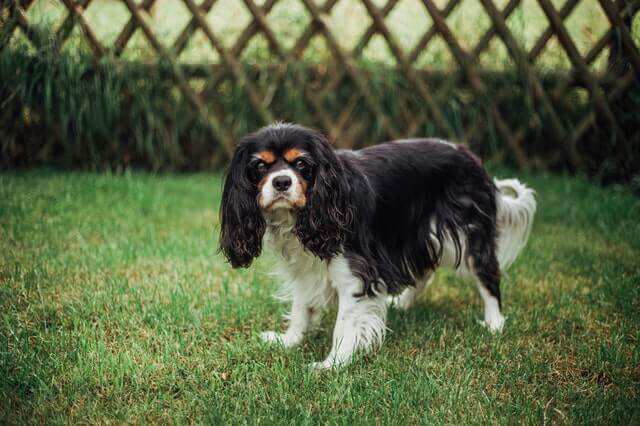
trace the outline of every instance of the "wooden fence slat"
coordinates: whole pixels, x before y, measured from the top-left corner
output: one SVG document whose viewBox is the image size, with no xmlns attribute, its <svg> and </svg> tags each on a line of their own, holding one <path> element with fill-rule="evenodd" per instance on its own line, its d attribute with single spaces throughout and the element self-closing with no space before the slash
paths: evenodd
<svg viewBox="0 0 640 426">
<path fill-rule="evenodd" d="M 482 36 L 475 46 L 473 50 L 473 55 L 479 59 L 480 55 L 484 50 L 488 48 L 495 35 L 497 34 L 497 27 L 496 19 L 492 18 L 492 25 Z M 506 21 L 513 11 L 521 4 L 521 0 L 509 0 L 508 4 L 507 4 L 499 15 L 499 17 L 502 21 Z M 495 5 L 492 6 L 495 8 Z"/>
<path fill-rule="evenodd" d="M 448 27 L 443 17 L 431 0 L 423 0 L 423 3 L 432 17 L 434 24 L 438 27 L 438 31 L 449 47 L 454 57 L 462 69 L 464 69 L 471 87 L 478 96 L 486 96 L 485 88 L 475 69 L 472 59 L 460 46 Z M 523 168 L 529 168 L 529 162 L 521 147 L 515 140 L 512 132 L 502 116 L 495 102 L 491 99 L 490 104 L 490 111 L 498 130 L 505 141 L 511 149 L 518 164 Z"/>
<path fill-rule="evenodd" d="M 373 35 L 378 32 L 377 21 L 374 21 L 367 29 L 354 48 L 351 52 L 353 58 L 359 57 Z M 421 52 L 436 34 L 435 27 L 432 26 L 421 38 L 414 49 L 406 60 L 413 64 Z M 334 76 L 325 86 L 320 93 L 321 98 L 334 91 L 344 76 L 344 70 L 337 70 Z M 414 119 L 408 122 L 406 136 L 410 136 L 414 135 L 416 131 L 428 118 L 426 115 L 420 115 Z M 379 12 L 382 18 L 386 17 L 391 11 L 398 4 L 398 0 L 389 0 Z M 455 8 L 459 4 L 460 0 L 450 0 L 443 11 L 446 18 Z M 357 102 L 359 95 L 355 92 L 346 104 L 350 105 Z M 455 137 L 454 132 L 449 126 L 447 132 L 449 137 Z M 434 100 L 432 104 L 437 106 L 438 102 Z M 345 116 L 341 116 L 341 120 L 345 120 Z M 421 78 L 416 76 L 417 79 Z"/>
<path fill-rule="evenodd" d="M 15 24 L 13 31 L 18 27 L 22 30 L 31 43 L 37 48 L 43 47 L 44 41 L 39 38 L 39 34 L 36 33 L 30 25 L 26 16 L 25 12 L 28 7 L 31 3 L 31 1 L 25 3 L 27 7 L 16 5 L 11 6 L 12 17 L 13 17 Z M 8 35 L 6 40 L 10 39 L 10 35 Z"/>
<path fill-rule="evenodd" d="M 231 50 L 231 53 L 236 57 L 240 55 L 244 49 L 248 44 L 252 37 L 258 33 L 259 29 L 259 25 L 254 16 L 254 19 L 243 31 L 237 39 L 234 45 Z M 262 11 L 265 15 L 268 14 L 278 1 L 276 0 L 267 0 L 262 7 Z"/>
<path fill-rule="evenodd" d="M 487 48 L 488 48 L 491 41 L 495 35 L 495 25 L 492 23 L 491 27 L 484 33 L 472 50 L 474 59 L 479 62 L 481 53 Z M 449 96 L 450 92 L 458 82 L 456 79 L 450 78 L 445 84 L 441 86 L 436 94 L 436 99 L 444 99 Z M 509 16 L 521 0 L 510 0 L 503 10 L 502 14 L 505 20 Z M 430 27 L 434 32 L 436 34 L 435 26 Z M 464 137 L 462 142 L 465 143 L 468 139 Z M 443 17 L 446 19 L 447 15 L 443 13 Z M 496 105 L 500 103 L 497 101 Z M 454 0 L 451 1 L 452 4 Z"/>
<path fill-rule="evenodd" d="M 277 39 L 274 32 L 271 29 L 267 23 L 265 14 L 255 4 L 252 0 L 243 0 L 243 2 L 252 15 L 259 28 L 260 28 L 272 50 L 277 53 L 280 58 L 285 59 L 286 55 L 284 54 L 284 50 Z"/>
<path fill-rule="evenodd" d="M 19 21 L 18 14 L 16 9 L 21 8 L 23 11 L 28 9 L 33 1 L 34 0 L 24 0 L 21 5 L 17 5 L 10 2 L 7 4 L 3 4 L 0 8 L 1 12 L 3 7 L 7 9 L 9 18 L 6 22 L 2 22 L 3 26 L 2 30 L 0 34 L 0 49 L 4 48 L 9 42 L 14 32 L 19 25 Z M 22 18 L 24 26 L 26 20 L 26 16 L 25 18 L 23 14 Z"/>
<path fill-rule="evenodd" d="M 505 44 L 516 64 L 523 76 L 534 101 L 538 102 L 546 113 L 551 130 L 554 137 L 564 148 L 572 167 L 578 170 L 585 169 L 574 146 L 568 145 L 568 139 L 566 131 L 535 73 L 535 72 L 526 55 L 513 37 L 500 13 L 495 6 L 490 0 L 479 0 L 493 21 L 495 30 Z"/>
<path fill-rule="evenodd" d="M 615 27 L 611 27 L 594 45 L 585 56 L 584 59 L 585 64 L 589 65 L 595 61 L 598 56 L 609 43 L 616 31 Z M 559 83 L 551 93 L 551 98 L 559 102 L 561 98 L 572 83 L 569 79 Z M 640 1 L 628 5 L 622 12 L 622 16 L 632 16 L 636 11 L 640 9 Z"/>
<path fill-rule="evenodd" d="M 356 45 L 350 53 L 353 58 L 359 57 L 369 41 L 376 32 L 376 26 L 374 22 L 367 29 Z M 342 80 L 345 75 L 345 71 L 342 69 L 337 69 L 335 73 L 331 78 L 324 86 L 321 90 L 320 94 L 321 98 L 326 96 L 334 91 Z M 380 12 L 383 17 L 387 16 L 398 2 L 400 0 L 389 0 Z M 357 94 L 352 95 L 357 97 Z"/>
<path fill-rule="evenodd" d="M 356 107 L 361 97 L 358 92 L 354 92 L 350 97 L 340 114 L 336 123 L 333 127 L 331 133 L 332 139 L 339 139 L 343 133 L 346 125 L 352 114 L 356 111 Z M 340 68 L 336 68 L 333 74 L 320 90 L 318 94 L 319 98 L 325 98 L 335 91 L 346 74 L 345 70 Z M 351 57 L 355 58 L 359 57 L 369 41 L 377 31 L 375 21 L 365 31 L 356 45 L 350 53 Z M 400 0 L 389 0 L 381 10 L 380 13 L 386 17 Z M 348 138 L 346 146 L 352 147 L 356 138 Z"/>
<path fill-rule="evenodd" d="M 545 31 L 540 35 L 536 41 L 533 48 L 529 51 L 529 60 L 533 63 L 535 60 L 541 53 L 548 42 L 554 34 L 553 26 L 549 25 Z M 558 13 L 561 21 L 563 22 L 571 13 L 581 0 L 568 0 L 561 9 Z"/>
<path fill-rule="evenodd" d="M 99 59 L 105 54 L 105 49 L 97 38 L 85 19 L 83 15 L 83 9 L 82 3 L 76 3 L 72 0 L 61 0 L 62 2 L 77 21 L 81 27 L 85 35 L 85 37 L 89 42 L 90 47 L 93 51 L 94 55 Z"/>
<path fill-rule="evenodd" d="M 223 127 L 216 117 L 210 114 L 205 104 L 198 98 L 189 85 L 187 80 L 177 64 L 176 60 L 172 56 L 170 51 L 160 43 L 142 17 L 137 6 L 133 0 L 123 0 L 134 18 L 138 27 L 142 30 L 145 36 L 155 50 L 167 59 L 171 66 L 172 71 L 182 92 L 188 100 L 196 109 L 208 125 L 213 137 L 222 143 L 229 159 L 233 154 L 234 148 L 232 140 L 226 133 Z"/>
<path fill-rule="evenodd" d="M 490 27 L 480 38 L 472 50 L 473 55 L 477 62 L 482 52 L 489 47 L 490 43 L 496 34 L 495 29 L 495 25 L 493 21 Z M 412 61 L 414 63 L 421 52 L 418 48 L 422 49 L 437 33 L 436 27 L 433 25 L 425 35 L 425 44 L 421 46 L 419 44 L 411 55 Z M 436 95 L 436 99 L 440 99 L 448 96 L 451 90 L 457 83 L 456 79 L 451 78 L 445 85 L 440 87 Z M 501 12 L 503 19 L 507 19 L 523 0 L 510 0 Z M 458 4 L 461 0 L 451 0 L 441 12 L 445 20 Z"/>
<path fill-rule="evenodd" d="M 614 26 L 620 33 L 623 46 L 638 76 L 640 77 L 640 55 L 637 48 L 634 43 L 629 32 L 629 29 L 622 19 L 620 11 L 614 2 L 609 0 L 598 0 L 608 18 L 612 26 Z"/>
<path fill-rule="evenodd" d="M 435 26 L 431 26 L 428 31 L 424 34 L 412 51 L 409 56 L 409 60 L 413 63 L 417 60 L 419 56 L 422 52 L 428 45 L 431 41 L 434 36 L 438 34 Z M 441 12 L 441 13 L 445 19 L 451 14 L 456 7 L 460 4 L 461 0 L 450 0 L 445 7 Z"/>
<path fill-rule="evenodd" d="M 137 23 L 136 19 L 132 16 L 124 27 L 116 39 L 111 50 L 113 54 L 117 57 L 121 56 L 127 44 L 135 32 L 137 28 Z M 138 7 L 142 10 L 149 11 L 155 2 L 155 0 L 143 0 L 141 4 Z"/>
<path fill-rule="evenodd" d="M 175 56 L 179 57 L 181 52 L 185 49 L 190 39 L 198 28 L 197 20 L 193 16 L 187 25 L 175 40 L 172 47 Z M 207 14 L 212 8 L 215 4 L 217 0 L 204 0 L 199 7 L 201 9 L 202 13 Z"/>
<path fill-rule="evenodd" d="M 611 27 L 595 44 L 584 57 L 585 64 L 590 65 L 608 44 L 615 31 L 615 27 Z M 585 135 L 587 129 L 591 126 L 595 124 L 595 116 L 592 110 L 580 123 L 574 130 L 567 144 L 577 150 L 577 133 L 581 137 Z M 559 102 L 571 85 L 574 80 L 566 80 L 558 83 L 549 96 L 555 102 Z M 517 130 L 515 137 L 520 143 L 526 136 L 527 130 L 533 128 L 538 121 L 531 119 L 526 127 L 522 127 Z M 622 16 L 633 15 L 640 7 L 640 2 L 635 2 L 635 4 L 629 4 L 622 12 Z M 616 99 L 619 95 L 613 96 L 608 93 L 607 98 L 610 102 Z M 612 91 L 618 90 L 619 86 Z M 628 81 L 623 78 L 624 83 Z M 630 84 L 633 80 L 627 83 Z M 503 96 L 501 91 L 500 96 Z"/>
<path fill-rule="evenodd" d="M 327 42 L 329 47 L 342 65 L 346 68 L 347 72 L 363 97 L 366 105 L 382 123 L 383 127 L 389 136 L 395 138 L 399 138 L 399 133 L 387 118 L 370 94 L 366 83 L 356 69 L 351 59 L 341 48 L 329 29 L 327 24 L 321 15 L 319 10 L 313 0 L 302 0 L 305 6 L 310 13 L 313 19 L 319 26 Z"/>
<path fill-rule="evenodd" d="M 71 34 L 75 27 L 76 21 L 74 12 L 69 11 L 67 16 L 63 22 L 58 29 L 55 36 L 56 42 L 56 48 L 59 49 L 63 46 L 67 39 Z M 79 4 L 82 9 L 86 10 L 87 6 L 90 4 L 91 0 L 79 0 Z"/>
<path fill-rule="evenodd" d="M 384 36 L 391 51 L 400 65 L 405 77 L 414 85 L 422 99 L 426 102 L 429 109 L 438 128 L 444 131 L 446 135 L 451 138 L 455 138 L 455 133 L 444 116 L 441 110 L 431 95 L 424 83 L 416 74 L 393 36 L 386 25 L 383 18 L 371 0 L 361 0 L 369 13 L 373 19 L 380 33 Z"/>
<path fill-rule="evenodd" d="M 234 57 L 239 58 L 242 52 L 252 37 L 257 34 L 259 29 L 254 17 L 251 23 L 247 25 L 230 50 L 230 52 Z M 214 73 L 214 76 L 207 81 L 205 87 L 202 92 L 204 96 L 214 92 L 222 82 L 225 76 L 228 75 L 228 71 L 226 67 L 221 67 L 221 69 Z M 265 13 L 268 13 L 275 4 L 277 0 L 267 0 L 262 7 Z"/>
<path fill-rule="evenodd" d="M 244 0 L 247 7 L 254 18 L 258 28 L 266 36 L 271 49 L 283 62 L 280 70 L 276 78 L 276 82 L 281 81 L 285 75 L 290 61 L 281 45 L 278 41 L 275 35 L 267 23 L 265 13 L 259 8 L 258 8 L 252 0 Z M 319 101 L 307 90 L 303 90 L 304 96 L 321 120 L 323 125 L 328 132 L 334 127 L 331 120 Z M 304 88 L 304 81 L 298 80 L 298 84 Z"/>
<path fill-rule="evenodd" d="M 358 41 L 356 45 L 352 50 L 351 53 L 354 57 L 360 55 L 372 37 L 376 34 L 377 30 L 377 26 L 375 20 L 365 31 Z M 399 0 L 390 0 L 379 10 L 379 14 L 384 18 L 387 17 L 396 5 L 398 4 Z"/>
<path fill-rule="evenodd" d="M 298 85 L 302 88 L 305 101 L 318 117 L 320 121 L 325 129 L 332 129 L 333 122 L 323 107 L 321 102 L 322 96 L 313 96 L 302 80 L 295 77 Z M 250 25 L 246 27 L 234 46 L 231 50 L 235 57 L 240 55 L 250 39 L 260 31 L 262 27 L 269 28 L 264 19 L 261 20 L 254 17 Z M 289 60 L 298 59 L 298 51 L 302 52 L 311 39 L 320 29 L 318 25 L 310 25 L 298 39 L 289 53 Z M 223 77 L 227 73 L 226 69 L 221 69 L 207 84 L 203 91 L 205 96 L 214 91 L 222 81 Z M 277 0 L 267 0 L 262 7 L 261 13 L 264 15 L 270 11 Z M 321 7 L 322 13 L 328 13 L 338 0 L 329 0 Z M 276 81 L 280 81 L 284 76 L 284 72 L 280 70 L 280 75 L 277 76 Z M 285 59 L 283 53 L 278 50 L 276 54 Z M 286 70 L 287 63 L 285 66 L 279 68 Z"/>
<path fill-rule="evenodd" d="M 299 85 L 302 99 L 313 120 L 317 120 L 333 140 L 347 137 L 343 144 L 352 145 L 366 130 L 368 124 L 353 120 L 362 105 L 389 138 L 411 136 L 430 121 L 448 137 L 456 137 L 453 126 L 442 109 L 457 83 L 470 90 L 488 112 L 489 120 L 463 117 L 467 122 L 455 123 L 466 127 L 463 142 L 481 137 L 484 132 L 495 128 L 521 167 L 545 163 L 538 157 L 530 158 L 522 148 L 527 137 L 544 126 L 559 148 L 547 156 L 552 162 L 561 159 L 577 170 L 584 170 L 584 163 L 576 146 L 588 137 L 588 130 L 604 122 L 611 130 L 618 155 L 631 157 L 629 138 L 635 141 L 637 132 L 615 115 L 613 107 L 628 88 L 640 82 L 640 52 L 630 32 L 631 17 L 640 9 L 640 0 L 619 1 L 597 0 L 611 26 L 582 57 L 564 23 L 582 0 L 566 0 L 558 11 L 551 0 L 537 0 L 549 24 L 527 52 L 505 22 L 523 4 L 522 0 L 507 0 L 499 10 L 496 0 L 479 0 L 491 24 L 471 49 L 464 49 L 445 20 L 463 1 L 449 0 L 441 10 L 433 0 L 421 0 L 433 22 L 412 48 L 405 50 L 386 21 L 401 0 L 387 0 L 379 6 L 376 0 L 357 0 L 372 19 L 352 49 L 344 49 L 328 25 L 328 18 L 340 0 L 299 0 L 312 21 L 286 50 L 267 17 L 279 0 L 265 0 L 259 5 L 253 0 L 241 0 L 252 17 L 231 46 L 227 48 L 205 18 L 218 0 L 181 0 L 192 15 L 170 47 L 161 43 L 142 15 L 156 4 L 156 0 L 121 0 L 131 15 L 111 46 L 104 46 L 84 15 L 92 0 L 58 0 L 68 12 L 61 25 L 53 31 L 53 39 L 30 23 L 27 12 L 35 0 L 15 0 L 0 5 L 2 32 L 0 36 L 0 49 L 10 44 L 15 31 L 22 31 L 37 50 L 50 46 L 58 52 L 71 36 L 78 24 L 96 60 L 107 54 L 119 58 L 136 31 L 140 29 L 156 54 L 170 65 L 170 74 L 193 110 L 192 119 L 199 117 L 206 122 L 213 138 L 220 142 L 217 147 L 228 157 L 234 148 L 231 135 L 222 124 L 221 117 L 225 117 L 223 103 L 203 101 L 221 88 L 221 84 L 229 80 L 243 90 L 252 109 L 263 124 L 273 121 L 272 103 L 283 83 Z M 480 69 L 480 58 L 496 38 L 502 41 L 528 96 L 533 101 L 534 112 L 512 131 L 513 114 L 499 108 L 512 96 L 513 87 L 502 87 L 495 93 L 489 93 L 488 84 L 495 76 Z M 381 103 L 372 93 L 367 71 L 355 64 L 374 37 L 379 35 L 384 39 L 397 65 L 396 71 L 409 90 L 398 93 L 397 110 L 387 115 Z M 416 61 L 436 36 L 442 39 L 460 71 L 443 77 L 429 74 L 417 69 Z M 569 59 L 572 68 L 551 87 L 544 88 L 549 75 L 542 77 L 534 64 L 554 36 Z M 260 73 L 261 79 L 267 73 L 265 88 L 252 79 L 253 74 L 240 60 L 251 39 L 259 34 L 265 38 L 278 63 Z M 312 75 L 321 83 L 312 88 L 292 64 L 302 58 L 314 36 L 324 38 L 332 58 L 325 68 Z M 180 64 L 177 59 L 194 36 L 200 30 L 220 56 L 220 64 Z M 593 107 L 580 119 L 560 116 L 566 108 L 563 99 L 575 85 L 586 88 Z M 619 67 L 602 76 L 588 69 L 607 47 L 621 54 L 631 69 Z M 329 110 L 328 102 L 345 83 L 352 85 L 345 104 Z M 205 84 L 201 91 L 193 89 L 187 78 L 204 78 Z M 619 48 L 610 47 L 613 39 L 619 41 Z"/>
<path fill-rule="evenodd" d="M 577 145 L 586 133 L 596 122 L 596 114 L 592 109 L 574 130 L 572 137 L 571 144 Z M 630 70 L 623 77 L 619 78 L 615 87 L 615 88 L 610 91 L 607 96 L 608 101 L 611 102 L 615 100 L 636 80 L 636 76 L 634 75 L 634 71 Z"/>
<path fill-rule="evenodd" d="M 549 25 L 544 32 L 540 35 L 527 55 L 529 62 L 534 63 L 536 59 L 540 54 L 554 33 L 553 28 Z M 559 12 L 561 19 L 565 20 L 581 0 L 567 0 L 564 4 Z M 527 131 L 535 126 L 540 122 L 533 116 L 526 127 L 520 127 L 515 134 L 515 139 L 521 143 Z M 467 131 L 465 135 L 465 139 L 469 140 L 482 129 L 485 128 L 487 123 L 483 120 L 477 120 Z M 495 95 L 496 103 L 499 104 L 503 101 L 507 95 L 511 93 L 511 89 L 504 88 Z M 559 97 L 551 95 L 554 100 Z"/>
<path fill-rule="evenodd" d="M 627 144 L 627 138 L 623 131 L 620 127 L 605 98 L 602 90 L 597 83 L 588 69 L 566 29 L 562 24 L 561 18 L 549 0 L 538 0 L 538 1 L 552 26 L 560 43 L 563 47 L 576 71 L 587 87 L 596 106 L 618 135 L 625 145 Z"/>
<path fill-rule="evenodd" d="M 201 12 L 192 0 L 183 0 L 183 2 L 188 8 L 192 14 L 196 19 L 198 25 L 207 37 L 212 45 L 219 53 L 221 57 L 233 75 L 239 85 L 244 88 L 252 105 L 265 124 L 273 122 L 273 118 L 269 110 L 266 109 L 262 103 L 260 96 L 256 87 L 250 79 L 246 75 L 242 66 L 226 49 L 220 40 L 214 35 Z"/>
</svg>

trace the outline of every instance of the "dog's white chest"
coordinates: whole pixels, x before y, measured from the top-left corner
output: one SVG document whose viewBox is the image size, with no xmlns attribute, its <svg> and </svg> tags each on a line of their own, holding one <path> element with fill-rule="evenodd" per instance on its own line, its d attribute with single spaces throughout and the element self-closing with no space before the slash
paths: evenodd
<svg viewBox="0 0 640 426">
<path fill-rule="evenodd" d="M 298 239 L 292 232 L 292 227 L 268 227 L 265 240 L 279 260 L 276 270 L 282 281 L 282 292 L 284 297 L 289 298 L 295 294 L 302 296 L 313 306 L 320 307 L 332 301 L 335 297 L 335 290 L 331 284 L 328 263 L 307 252 Z"/>
</svg>

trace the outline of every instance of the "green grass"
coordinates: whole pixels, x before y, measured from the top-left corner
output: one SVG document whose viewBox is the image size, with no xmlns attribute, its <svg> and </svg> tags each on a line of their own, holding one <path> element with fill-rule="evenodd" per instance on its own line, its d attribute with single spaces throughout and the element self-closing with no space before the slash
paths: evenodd
<svg viewBox="0 0 640 426">
<path fill-rule="evenodd" d="M 0 423 L 212 422 L 255 423 L 495 423 L 637 423 L 640 419 L 640 200 L 617 188 L 601 189 L 582 179 L 542 175 L 519 175 L 538 191 L 540 208 L 528 248 L 502 281 L 507 322 L 505 333 L 493 337 L 475 322 L 481 315 L 480 301 L 473 287 L 443 272 L 420 304 L 410 312 L 390 312 L 388 341 L 377 353 L 362 357 L 342 372 L 312 373 L 306 364 L 319 359 L 330 349 L 331 314 L 300 349 L 287 351 L 266 346 L 257 339 L 258 331 L 282 328 L 285 307 L 270 297 L 278 284 L 269 274 L 273 259 L 268 253 L 249 270 L 232 271 L 216 251 L 220 178 L 216 175 L 161 176 L 48 172 L 40 171 L 0 174 Z"/>
</svg>

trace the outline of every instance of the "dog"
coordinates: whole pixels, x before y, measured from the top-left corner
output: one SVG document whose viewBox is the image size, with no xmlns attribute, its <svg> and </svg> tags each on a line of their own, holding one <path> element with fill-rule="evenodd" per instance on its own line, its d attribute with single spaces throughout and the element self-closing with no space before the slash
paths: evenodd
<svg viewBox="0 0 640 426">
<path fill-rule="evenodd" d="M 264 240 L 279 257 L 279 271 L 283 293 L 292 304 L 287 331 L 283 333 L 269 331 L 261 334 L 264 340 L 289 347 L 300 344 L 306 332 L 319 322 L 325 307 L 337 301 L 338 307 L 331 349 L 325 360 L 312 365 L 319 369 L 340 367 L 349 363 L 356 352 L 369 350 L 382 344 L 386 330 L 385 320 L 389 301 L 403 309 L 409 308 L 429 282 L 436 267 L 446 266 L 475 281 L 484 304 L 484 324 L 492 332 L 501 331 L 505 321 L 501 311 L 500 275 L 516 258 L 527 242 L 536 210 L 535 192 L 515 179 L 492 180 L 477 157 L 464 146 L 437 139 L 411 139 L 388 142 L 358 150 L 334 150 L 323 133 L 295 124 L 275 123 L 246 136 L 239 142 L 225 177 L 220 212 L 220 249 L 233 267 L 248 267 L 261 252 Z"/>
</svg>

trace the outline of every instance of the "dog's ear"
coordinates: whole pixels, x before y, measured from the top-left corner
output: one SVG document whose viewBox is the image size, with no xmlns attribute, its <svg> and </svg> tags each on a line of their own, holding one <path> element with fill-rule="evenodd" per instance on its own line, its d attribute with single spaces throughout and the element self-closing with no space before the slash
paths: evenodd
<svg viewBox="0 0 640 426">
<path fill-rule="evenodd" d="M 339 253 L 354 220 L 349 201 L 349 188 L 344 168 L 326 138 L 317 131 L 309 131 L 314 143 L 316 167 L 315 179 L 312 185 L 307 190 L 305 206 L 298 212 L 294 232 L 306 249 L 323 260 L 327 260 Z"/>
<path fill-rule="evenodd" d="M 235 152 L 225 178 L 220 211 L 221 230 L 220 235 L 220 248 L 233 267 L 248 267 L 257 256 L 261 253 L 263 236 L 266 228 L 266 224 L 257 202 L 257 189 L 254 183 L 248 178 L 248 144 L 241 141 Z"/>
</svg>

